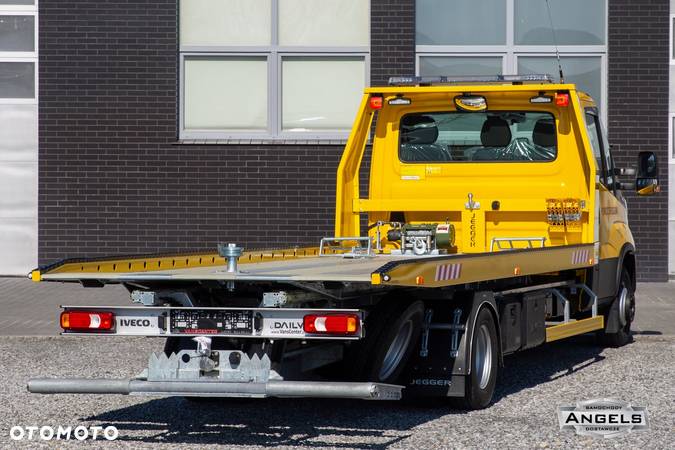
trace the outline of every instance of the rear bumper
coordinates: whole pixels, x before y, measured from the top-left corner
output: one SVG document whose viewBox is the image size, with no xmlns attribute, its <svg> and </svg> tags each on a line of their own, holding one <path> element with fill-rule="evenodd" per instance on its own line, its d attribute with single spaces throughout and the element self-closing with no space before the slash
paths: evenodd
<svg viewBox="0 0 675 450">
<path fill-rule="evenodd" d="M 38 378 L 29 380 L 28 391 L 32 393 L 49 394 L 106 394 L 172 396 L 237 397 L 248 397 L 255 398 L 274 397 L 297 398 L 304 397 L 376 400 L 400 400 L 403 386 L 366 382 L 362 383 L 340 382 L 292 381 L 271 380 L 265 383 L 246 383 L 211 381 L 149 381 L 141 379 L 66 379 Z"/>
</svg>

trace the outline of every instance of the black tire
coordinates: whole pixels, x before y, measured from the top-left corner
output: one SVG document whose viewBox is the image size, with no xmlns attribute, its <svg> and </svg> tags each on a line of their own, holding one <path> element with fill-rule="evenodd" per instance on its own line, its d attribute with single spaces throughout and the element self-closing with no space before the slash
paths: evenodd
<svg viewBox="0 0 675 450">
<path fill-rule="evenodd" d="M 614 302 L 619 302 L 619 330 L 614 333 L 608 333 L 602 330 L 598 335 L 599 340 L 602 345 L 612 347 L 620 347 L 625 345 L 632 341 L 631 329 L 631 325 L 634 319 L 635 313 L 635 293 L 630 275 L 625 267 L 622 270 L 619 287 Z M 622 312 L 622 304 L 625 305 Z"/>
<path fill-rule="evenodd" d="M 418 343 L 421 331 L 424 314 L 424 305 L 420 300 L 412 303 L 385 299 L 366 319 L 366 337 L 349 350 L 344 362 L 349 378 L 360 381 L 370 381 L 374 382 L 396 384 Z"/>
<path fill-rule="evenodd" d="M 471 350 L 471 373 L 466 378 L 465 396 L 463 400 L 463 406 L 468 409 L 483 409 L 491 403 L 496 384 L 499 366 L 499 353 L 497 331 L 493 316 L 487 308 L 482 308 L 478 314 L 473 332 Z"/>
</svg>

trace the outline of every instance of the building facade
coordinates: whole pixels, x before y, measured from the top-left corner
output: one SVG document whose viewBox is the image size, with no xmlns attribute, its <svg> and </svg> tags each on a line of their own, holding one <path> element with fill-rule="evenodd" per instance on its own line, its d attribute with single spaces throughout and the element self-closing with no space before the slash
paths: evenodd
<svg viewBox="0 0 675 450">
<path fill-rule="evenodd" d="M 0 273 L 25 273 L 32 265 L 66 257 L 211 249 L 220 241 L 235 241 L 254 248 L 285 244 L 313 244 L 332 231 L 336 168 L 363 86 L 384 84 L 390 75 L 557 73 L 556 47 L 567 81 L 574 82 L 598 99 L 619 166 L 633 165 L 638 151 L 653 151 L 660 157 L 663 194 L 639 199 L 627 192 L 632 227 L 639 247 L 640 280 L 665 281 L 669 270 L 669 213 L 675 217 L 675 202 L 668 203 L 668 170 L 674 153 L 669 144 L 669 124 L 675 120 L 674 101 L 669 102 L 669 61 L 675 61 L 672 49 L 670 5 L 667 0 L 549 0 L 550 12 L 541 0 L 153 0 L 143 1 L 41 0 L 0 0 L 0 18 L 24 15 L 28 22 L 0 27 L 0 62 L 27 63 L 34 71 L 32 96 L 17 64 L 0 81 L 0 92 L 24 92 L 25 98 L 2 100 L 0 206 L 0 244 L 12 257 Z M 38 34 L 30 48 L 28 30 Z M 675 245 L 670 246 L 671 260 L 675 260 Z"/>
</svg>

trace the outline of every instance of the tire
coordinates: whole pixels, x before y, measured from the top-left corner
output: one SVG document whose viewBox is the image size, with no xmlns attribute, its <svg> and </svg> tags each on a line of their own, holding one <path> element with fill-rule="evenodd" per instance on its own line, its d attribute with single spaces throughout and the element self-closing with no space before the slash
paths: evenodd
<svg viewBox="0 0 675 450">
<path fill-rule="evenodd" d="M 349 352 L 344 362 L 350 378 L 355 380 L 394 384 L 398 381 L 417 344 L 421 332 L 424 313 L 424 304 L 420 301 L 409 303 L 384 300 L 382 304 L 366 318 L 366 337 L 353 348 Z"/>
<path fill-rule="evenodd" d="M 615 333 L 608 333 L 602 330 L 598 335 L 600 343 L 603 345 L 613 347 L 621 347 L 632 341 L 631 330 L 631 325 L 634 319 L 635 313 L 635 294 L 630 275 L 626 268 L 623 267 L 619 287 L 614 302 L 619 302 L 618 306 L 619 314 L 619 330 Z"/>
<path fill-rule="evenodd" d="M 497 331 L 493 316 L 487 308 L 482 308 L 478 314 L 473 332 L 471 351 L 471 373 L 466 378 L 465 396 L 463 400 L 463 406 L 472 410 L 486 408 L 491 402 L 495 389 L 499 365 L 499 353 Z"/>
</svg>

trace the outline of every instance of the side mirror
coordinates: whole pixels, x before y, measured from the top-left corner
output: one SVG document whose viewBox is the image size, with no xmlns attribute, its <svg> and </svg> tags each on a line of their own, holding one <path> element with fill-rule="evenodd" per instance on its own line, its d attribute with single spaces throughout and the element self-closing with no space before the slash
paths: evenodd
<svg viewBox="0 0 675 450">
<path fill-rule="evenodd" d="M 636 172 L 635 168 L 630 167 L 632 168 L 614 168 L 614 175 L 617 176 L 635 176 Z"/>
<path fill-rule="evenodd" d="M 638 195 L 643 196 L 652 195 L 661 191 L 658 181 L 658 168 L 656 156 L 653 152 L 640 152 L 638 155 L 638 167 L 635 187 Z"/>
</svg>

